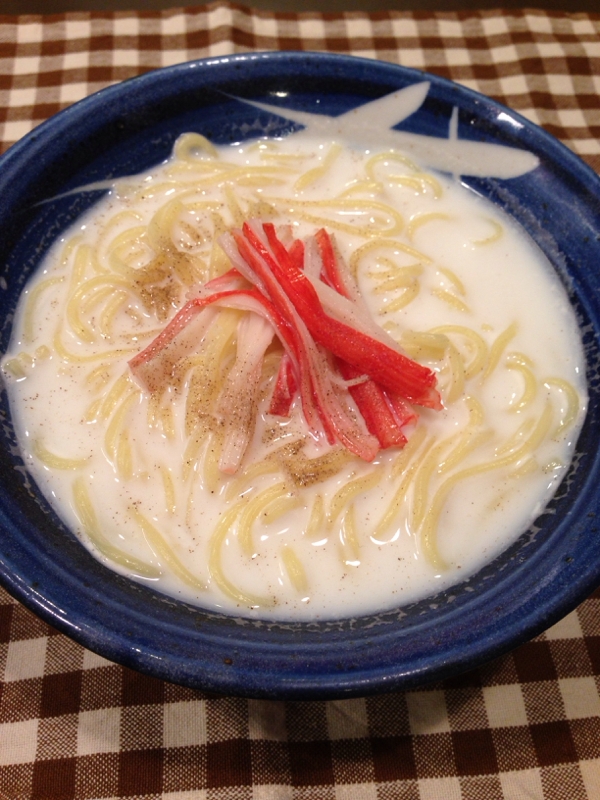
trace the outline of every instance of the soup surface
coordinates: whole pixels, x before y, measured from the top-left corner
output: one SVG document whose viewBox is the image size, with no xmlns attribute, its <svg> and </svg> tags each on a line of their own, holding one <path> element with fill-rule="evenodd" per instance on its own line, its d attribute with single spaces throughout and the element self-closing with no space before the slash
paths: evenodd
<svg viewBox="0 0 600 800">
<path fill-rule="evenodd" d="M 113 569 L 191 603 L 236 614 L 283 619 L 339 618 L 382 610 L 427 596 L 466 578 L 509 545 L 539 515 L 566 472 L 585 411 L 584 365 L 577 324 L 563 287 L 541 253 L 506 217 L 451 177 L 429 172 L 395 149 L 366 150 L 308 133 L 217 149 L 194 133 L 179 138 L 172 159 L 146 174 L 118 181 L 102 201 L 57 243 L 22 295 L 10 349 L 2 364 L 25 462 L 58 514 L 96 556 Z M 303 252 L 302 269 L 326 307 L 342 296 L 342 312 L 356 310 L 356 329 L 418 363 L 435 384 L 407 405 L 384 390 L 394 439 L 387 447 L 372 432 L 352 389 L 366 385 L 364 366 L 347 373 L 324 343 L 316 346 L 335 400 L 348 413 L 351 446 L 327 432 L 328 411 L 298 385 L 295 349 L 269 317 L 246 301 L 251 284 L 238 244 L 245 235 L 265 241 L 264 223 L 270 223 L 289 253 Z M 321 242 L 329 242 L 350 293 L 324 285 Z"/>
</svg>

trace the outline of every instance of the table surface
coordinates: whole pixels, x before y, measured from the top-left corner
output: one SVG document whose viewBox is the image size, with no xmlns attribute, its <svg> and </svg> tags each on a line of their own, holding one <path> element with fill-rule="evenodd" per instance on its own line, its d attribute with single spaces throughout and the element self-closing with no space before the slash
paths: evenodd
<svg viewBox="0 0 600 800">
<path fill-rule="evenodd" d="M 546 633 L 492 663 L 457 678 L 416 690 L 353 700 L 290 703 L 215 696 L 161 682 L 106 661 L 50 628 L 0 589 L 0 800 L 97 800 L 104 798 L 191 800 L 535 800 L 597 800 L 600 796 L 600 590 Z M 223 2 L 206 6 L 157 12 L 77 13 L 49 16 L 0 16 L 0 150 L 4 150 L 53 113 L 107 85 L 153 69 L 196 58 L 256 50 L 298 49 L 340 52 L 399 63 L 447 77 L 504 102 L 555 135 L 600 172 L 600 15 L 531 11 L 490 11 L 455 13 L 395 12 L 328 14 L 273 14 Z"/>
</svg>

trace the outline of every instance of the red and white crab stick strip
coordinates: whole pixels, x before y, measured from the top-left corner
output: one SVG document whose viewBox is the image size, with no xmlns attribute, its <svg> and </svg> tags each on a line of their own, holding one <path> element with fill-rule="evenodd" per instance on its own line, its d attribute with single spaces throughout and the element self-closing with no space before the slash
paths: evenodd
<svg viewBox="0 0 600 800">
<path fill-rule="evenodd" d="M 369 335 L 375 328 L 354 282 L 336 255 L 329 234 L 319 230 L 310 246 L 317 250 L 321 264 L 318 276 L 305 274 L 306 247 L 296 239 L 285 245 L 272 224 L 252 223 L 221 238 L 221 244 L 234 266 L 228 273 L 200 287 L 153 342 L 129 362 L 132 373 L 152 393 L 166 384 L 178 360 L 198 348 L 215 315 L 214 307 L 238 308 L 258 316 L 262 321 L 244 323 L 238 330 L 238 359 L 214 411 L 217 419 L 228 417 L 225 449 L 220 464 L 222 471 L 235 472 L 250 440 L 252 414 L 257 414 L 257 382 L 264 353 L 275 333 L 285 349 L 269 406 L 270 414 L 289 416 L 295 395 L 299 395 L 306 424 L 315 437 L 325 435 L 330 444 L 339 443 L 367 462 L 372 460 L 381 448 L 401 446 L 407 441 L 401 428 L 417 418 L 410 404 L 441 408 L 434 372 L 406 357 L 384 333 Z M 245 393 L 250 409 L 230 409 L 233 385 L 242 383 L 254 385 L 254 389 Z M 327 290 L 322 292 L 315 288 L 315 281 Z"/>
</svg>

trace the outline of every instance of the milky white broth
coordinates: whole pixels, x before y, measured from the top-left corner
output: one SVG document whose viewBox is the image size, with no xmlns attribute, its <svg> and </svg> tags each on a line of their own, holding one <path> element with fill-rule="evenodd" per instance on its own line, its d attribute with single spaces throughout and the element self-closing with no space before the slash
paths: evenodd
<svg viewBox="0 0 600 800">
<path fill-rule="evenodd" d="M 475 397 L 485 414 L 476 448 L 465 447 L 460 464 L 447 466 L 442 452 L 426 491 L 424 513 L 447 476 L 493 458 L 529 418 L 529 431 L 547 406 L 552 419 L 548 435 L 536 451 L 506 468 L 467 477 L 446 494 L 433 538 L 439 561 L 426 556 L 419 526 L 414 524 L 416 495 L 408 489 L 389 525 L 377 527 L 402 479 L 399 450 L 382 451 L 371 466 L 353 459 L 325 482 L 304 488 L 287 485 L 284 493 L 299 504 L 266 523 L 261 515 L 252 525 L 252 553 L 243 552 L 232 528 L 219 547 L 223 575 L 244 593 L 266 599 L 265 603 L 244 603 L 224 593 L 208 571 L 210 542 L 217 523 L 233 504 L 285 479 L 281 474 L 260 475 L 244 484 L 243 473 L 253 462 L 261 462 L 269 446 L 261 443 L 267 401 L 263 402 L 253 444 L 237 476 L 223 476 L 216 489 L 205 476 L 201 446 L 192 469 L 183 478 L 182 455 L 190 438 L 184 429 L 186 391 L 170 392 L 174 429 L 148 428 L 148 395 L 139 390 L 123 419 L 131 454 L 131 475 L 125 480 L 107 454 L 106 430 L 110 422 L 91 419 L 89 409 L 127 370 L 127 361 L 166 324 L 134 299 L 125 300 L 116 313 L 114 333 L 89 344 L 71 331 L 60 339 L 67 350 L 86 356 L 104 349 L 124 348 L 122 357 L 108 359 L 106 384 L 99 389 L 87 377 L 102 361 L 77 362 L 60 359 L 53 344 L 72 279 L 74 251 L 65 259 L 65 243 L 89 244 L 101 265 L 110 239 L 134 225 L 142 227 L 174 191 L 163 177 L 171 162 L 139 178 L 122 181 L 56 244 L 24 292 L 4 367 L 13 417 L 25 461 L 40 488 L 63 520 L 105 564 L 161 591 L 204 607 L 265 618 L 301 619 L 349 617 L 394 607 L 432 594 L 469 576 L 513 542 L 545 507 L 569 464 L 585 408 L 582 350 L 575 318 L 562 286 L 539 250 L 500 212 L 449 177 L 425 176 L 393 159 L 377 161 L 374 175 L 380 186 L 355 187 L 370 156 L 344 147 L 325 171 L 299 192 L 293 188 L 299 174 L 277 175 L 285 183 L 235 190 L 241 208 L 247 196 L 327 200 L 354 186 L 357 196 L 390 204 L 404 219 L 404 229 L 397 237 L 405 249 L 383 253 L 400 270 L 416 265 L 419 292 L 406 307 L 387 312 L 405 289 L 381 290 L 385 262 L 367 258 L 358 266 L 358 282 L 374 318 L 397 339 L 406 331 L 430 331 L 441 326 L 468 326 L 490 347 L 512 324 L 517 326 L 491 375 L 478 374 L 466 382 L 462 394 L 440 412 L 419 408 L 419 420 L 409 439 L 423 429 L 430 448 L 464 429 L 469 414 L 465 397 Z M 88 541 L 81 512 L 72 499 L 74 479 L 83 479 L 100 529 L 115 546 L 153 568 L 146 577 L 112 562 Z M 375 469 L 375 485 L 350 499 L 331 523 L 325 518 L 315 531 L 309 523 L 317 494 L 325 498 L 325 508 L 341 487 Z M 201 591 L 181 582 L 159 550 L 150 543 L 131 509 L 136 507 L 169 542 L 176 559 L 209 588 Z M 280 153 L 304 155 L 302 171 L 322 165 L 331 145 L 302 137 L 269 144 Z M 299 237 L 312 234 L 319 224 L 302 219 L 292 205 L 278 204 L 275 224 L 290 222 Z M 233 164 L 257 163 L 262 149 L 254 143 L 219 150 L 219 157 Z M 557 382 L 544 385 L 547 377 L 569 382 L 579 397 L 576 419 L 560 434 L 552 435 L 568 412 L 568 393 Z M 332 231 L 347 263 L 366 240 L 338 227 Z M 47 451 L 76 465 L 66 469 L 49 468 L 34 453 L 36 441 Z M 438 372 L 442 398 L 448 391 L 447 358 L 425 357 L 423 361 Z M 335 218 L 350 226 L 370 224 L 371 211 L 347 211 Z M 280 422 L 289 439 L 304 430 L 298 402 L 290 420 Z M 187 218 L 196 229 L 210 230 L 210 213 L 199 210 Z M 537 382 L 533 398 L 521 407 L 528 369 Z M 123 210 L 134 210 L 137 218 L 125 215 L 107 235 L 101 231 Z M 34 303 L 31 337 L 27 340 L 25 306 Z M 311 440 L 305 447 L 310 456 L 324 452 L 325 443 Z M 149 257 L 147 244 L 136 257 L 140 267 Z M 61 278 L 37 292 L 35 287 L 49 278 Z M 185 301 L 185 286 L 168 314 Z M 399 173 L 413 176 L 412 182 L 394 180 Z M 229 209 L 221 208 L 222 219 L 230 226 Z M 164 470 L 170 475 L 171 496 L 165 487 Z M 294 579 L 289 563 L 302 565 Z M 216 196 L 209 187 L 200 199 Z M 346 509 L 353 505 L 354 527 Z M 199 163 L 210 157 L 199 152 Z M 461 337 L 452 339 L 460 350 Z"/>
</svg>

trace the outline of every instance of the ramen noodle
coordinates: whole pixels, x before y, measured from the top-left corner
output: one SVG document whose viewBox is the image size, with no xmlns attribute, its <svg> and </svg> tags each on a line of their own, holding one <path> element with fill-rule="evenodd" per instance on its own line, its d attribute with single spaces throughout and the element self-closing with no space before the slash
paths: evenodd
<svg viewBox="0 0 600 800">
<path fill-rule="evenodd" d="M 235 614 L 284 619 L 339 618 L 390 608 L 433 594 L 468 577 L 527 529 L 554 493 L 570 461 L 586 403 L 582 350 L 574 315 L 559 280 L 532 243 L 505 216 L 450 178 L 428 172 L 397 151 L 364 152 L 333 142 L 290 137 L 218 149 L 196 133 L 178 139 L 171 159 L 147 174 L 117 181 L 108 194 L 56 244 L 23 294 L 3 368 L 24 461 L 61 518 L 105 565 L 163 592 L 201 606 Z M 366 387 L 362 367 L 332 375 L 334 401 L 349 413 L 349 433 L 327 436 L 327 413 L 310 405 L 310 392 L 285 381 L 298 353 L 250 291 L 239 231 L 262 242 L 270 230 L 290 253 L 303 252 L 302 277 L 329 303 L 351 307 L 377 348 L 390 342 L 434 382 L 407 406 L 392 446 L 379 447 L 350 399 Z M 355 297 L 349 300 L 319 279 L 319 242 L 328 241 Z M 336 361 L 324 344 L 305 345 L 328 369 Z M 289 394 L 282 402 L 280 379 Z"/>
</svg>

